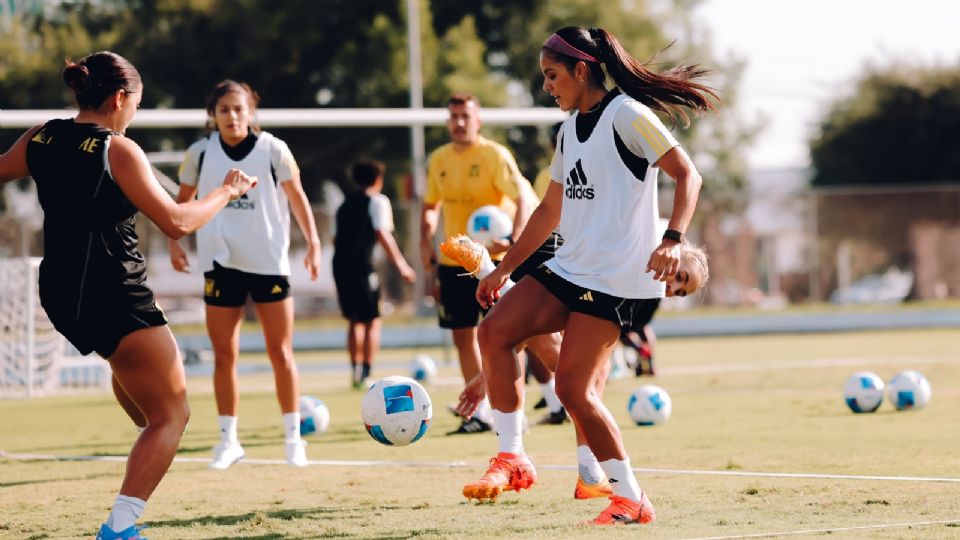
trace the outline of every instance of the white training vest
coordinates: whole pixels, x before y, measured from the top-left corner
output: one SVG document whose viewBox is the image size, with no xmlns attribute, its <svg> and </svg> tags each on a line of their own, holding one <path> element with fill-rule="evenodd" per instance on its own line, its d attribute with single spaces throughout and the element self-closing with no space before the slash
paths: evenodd
<svg viewBox="0 0 960 540">
<path fill-rule="evenodd" d="M 290 265 L 288 251 L 290 240 L 290 220 L 288 199 L 271 172 L 271 144 L 275 137 L 266 132 L 261 132 L 254 147 L 242 161 L 235 161 L 226 155 L 222 148 L 218 132 L 214 131 L 208 138 L 198 181 L 198 196 L 202 198 L 223 184 L 224 177 L 231 168 L 242 169 L 247 175 L 258 177 L 258 183 L 241 198 L 231 202 L 208 223 L 197 231 L 198 254 L 201 270 L 212 271 L 214 261 L 225 267 L 255 274 L 290 276 Z"/>
<path fill-rule="evenodd" d="M 656 232 L 659 219 L 657 192 L 658 169 L 649 164 L 645 177 L 639 180 L 622 161 L 615 144 L 613 121 L 618 109 L 631 97 L 619 94 L 606 106 L 586 143 L 579 142 L 576 132 L 576 114 L 563 123 L 562 130 L 563 149 L 561 153 L 564 190 L 560 223 L 558 229 L 564 241 L 554 257 L 546 263 L 551 270 L 568 281 L 582 287 L 623 298 L 659 298 L 665 295 L 665 284 L 651 278 L 652 274 L 645 272 L 650 255 L 660 242 Z"/>
</svg>

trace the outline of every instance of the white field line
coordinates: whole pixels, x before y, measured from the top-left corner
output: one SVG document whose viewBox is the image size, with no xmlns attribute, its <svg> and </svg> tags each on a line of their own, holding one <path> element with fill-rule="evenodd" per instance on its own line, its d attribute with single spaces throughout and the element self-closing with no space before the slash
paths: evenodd
<svg viewBox="0 0 960 540">
<path fill-rule="evenodd" d="M 726 540 L 791 536 L 814 534 L 818 534 L 864 530 L 873 530 L 891 528 L 913 527 L 933 525 L 940 525 L 960 523 L 960 519 L 943 520 L 912 522 L 871 525 L 815 529 L 747 534 L 723 536 L 705 537 L 687 540 Z"/>
<path fill-rule="evenodd" d="M 819 479 L 923 482 L 960 483 L 960 478 L 937 477 L 901 476 L 846 475 L 815 473 L 788 473 L 766 472 L 693 470 L 634 467 L 634 471 L 639 473 L 669 475 L 689 475 Z M 339 467 L 367 467 L 371 466 L 401 468 L 484 468 L 485 464 L 456 461 L 451 462 L 437 461 L 397 461 L 375 460 L 308 460 L 309 465 Z M 26 454 L 10 453 L 0 450 L 0 458 L 15 461 L 75 461 L 126 462 L 126 456 L 62 456 L 46 454 Z M 241 463 L 259 465 L 286 465 L 286 461 L 278 459 L 266 459 L 244 458 Z M 574 465 L 537 465 L 538 470 L 576 471 L 578 467 Z M 210 463 L 210 458 L 177 457 L 173 460 L 177 463 Z"/>
<path fill-rule="evenodd" d="M 902 356 L 878 358 L 874 357 L 860 357 L 807 359 L 784 362 L 752 362 L 688 366 L 665 366 L 657 369 L 658 375 L 681 375 L 780 370 L 819 368 L 830 367 L 844 367 L 898 364 L 906 365 L 919 364 L 960 362 L 960 355 L 935 355 L 931 356 Z"/>
</svg>

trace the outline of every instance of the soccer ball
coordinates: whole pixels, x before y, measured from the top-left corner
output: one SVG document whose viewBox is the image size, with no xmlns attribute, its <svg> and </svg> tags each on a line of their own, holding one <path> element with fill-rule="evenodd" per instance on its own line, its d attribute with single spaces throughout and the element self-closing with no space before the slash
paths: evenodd
<svg viewBox="0 0 960 540">
<path fill-rule="evenodd" d="M 668 393 L 664 389 L 650 384 L 641 386 L 632 392 L 628 402 L 627 409 L 633 421 L 640 426 L 650 426 L 664 423 L 669 419 L 672 409 L 672 402 Z"/>
<path fill-rule="evenodd" d="M 884 389 L 884 384 L 882 379 L 873 372 L 861 371 L 855 373 L 848 378 L 844 386 L 844 396 L 846 404 L 855 413 L 868 413 L 876 411 L 883 401 Z"/>
<path fill-rule="evenodd" d="M 888 396 L 897 410 L 920 409 L 927 405 L 931 396 L 931 387 L 924 375 L 914 370 L 904 370 L 895 375 L 889 383 Z"/>
<path fill-rule="evenodd" d="M 322 434 L 328 429 L 330 417 L 329 410 L 322 400 L 311 396 L 301 396 L 299 404 L 301 418 L 300 423 L 300 432 L 302 436 L 313 434 Z"/>
<path fill-rule="evenodd" d="M 376 382 L 369 388 L 362 401 L 361 416 L 367 431 L 373 439 L 385 445 L 404 446 L 417 441 L 427 432 L 432 415 L 432 404 L 429 396 L 423 387 L 413 379 L 401 376 L 390 376 Z"/>
<path fill-rule="evenodd" d="M 492 205 L 486 205 L 475 210 L 468 219 L 467 224 L 467 234 L 471 239 L 484 244 L 491 240 L 504 238 L 508 236 L 512 233 L 513 225 L 511 218 L 502 210 L 498 206 Z"/>
<path fill-rule="evenodd" d="M 412 378 L 419 382 L 427 382 L 431 380 L 435 377 L 437 369 L 435 361 L 430 356 L 423 354 L 417 354 L 414 358 L 411 364 L 411 374 Z"/>
</svg>

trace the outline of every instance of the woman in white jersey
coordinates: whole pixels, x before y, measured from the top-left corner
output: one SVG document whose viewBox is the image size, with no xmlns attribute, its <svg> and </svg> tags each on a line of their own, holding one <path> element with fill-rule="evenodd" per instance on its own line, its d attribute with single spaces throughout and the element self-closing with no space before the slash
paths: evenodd
<svg viewBox="0 0 960 540">
<path fill-rule="evenodd" d="M 686 121 L 685 107 L 697 112 L 713 109 L 711 89 L 692 81 L 706 72 L 683 65 L 661 74 L 651 72 L 625 51 L 616 38 L 601 28 L 566 27 L 549 36 L 540 54 L 540 67 L 545 78 L 543 87 L 563 110 L 575 112 L 563 125 L 551 168 L 552 184 L 518 240 L 495 271 L 478 284 L 476 296 L 482 306 L 494 304 L 509 274 L 541 244 L 556 226 L 565 241 L 553 258 L 517 285 L 490 312 L 478 329 L 484 376 L 498 434 L 499 452 L 484 477 L 463 487 L 464 496 L 480 499 L 494 497 L 502 490 L 528 487 L 536 481 L 536 473 L 522 446 L 522 378 L 513 348 L 530 336 L 564 330 L 564 338 L 556 370 L 556 392 L 586 439 L 613 489 L 610 505 L 593 520 L 592 524 L 647 523 L 655 518 L 653 506 L 636 482 L 615 420 L 592 389 L 601 367 L 640 305 L 665 295 L 665 281 L 678 274 L 682 236 L 691 221 L 702 180 L 689 158 L 653 111 L 659 111 Z M 658 239 L 657 175 L 662 168 L 677 184 L 668 231 Z M 619 89 L 606 90 L 604 68 Z"/>
<path fill-rule="evenodd" d="M 215 86 L 206 105 L 213 129 L 209 136 L 190 146 L 179 172 L 180 190 L 176 200 L 186 201 L 206 194 L 226 169 L 237 168 L 262 179 L 257 187 L 232 203 L 197 233 L 199 268 L 204 274 L 204 300 L 206 304 L 206 325 L 215 356 L 214 385 L 221 439 L 215 449 L 211 468 L 226 469 L 244 456 L 237 434 L 237 417 L 239 402 L 237 371 L 239 333 L 246 297 L 252 298 L 263 329 L 267 352 L 273 368 L 277 395 L 283 418 L 287 463 L 303 467 L 307 462 L 299 430 L 299 377 L 292 350 L 293 301 L 289 294 L 290 263 L 288 254 L 291 209 L 308 245 L 304 264 L 313 280 L 317 279 L 320 262 L 320 244 L 313 215 L 301 184 L 299 169 L 285 142 L 254 126 L 253 119 L 259 97 L 246 83 L 225 80 Z M 172 266 L 178 271 L 189 272 L 188 257 L 176 241 L 170 240 Z"/>
</svg>

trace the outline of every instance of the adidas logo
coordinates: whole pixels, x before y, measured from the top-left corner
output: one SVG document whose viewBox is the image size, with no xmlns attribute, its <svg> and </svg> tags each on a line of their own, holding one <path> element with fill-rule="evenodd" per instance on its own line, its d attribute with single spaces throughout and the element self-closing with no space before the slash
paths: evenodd
<svg viewBox="0 0 960 540">
<path fill-rule="evenodd" d="M 588 187 L 588 180 L 582 168 L 582 162 L 579 158 L 565 180 L 566 188 L 564 193 L 566 198 L 571 199 L 583 199 L 592 200 L 595 196 L 594 188 L 591 186 Z"/>
<path fill-rule="evenodd" d="M 578 298 L 580 299 L 578 300 L 589 302 L 593 302 L 594 300 L 593 296 L 592 295 L 592 291 L 588 291 Z"/>
<path fill-rule="evenodd" d="M 278 294 L 282 292 L 282 291 L 281 287 L 277 284 L 275 284 L 273 288 L 271 290 L 271 294 Z"/>
<path fill-rule="evenodd" d="M 618 480 L 614 478 L 610 477 L 611 478 L 608 478 L 609 483 L 614 484 L 614 483 L 618 483 Z"/>
</svg>

